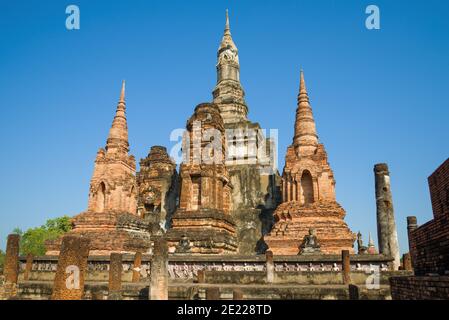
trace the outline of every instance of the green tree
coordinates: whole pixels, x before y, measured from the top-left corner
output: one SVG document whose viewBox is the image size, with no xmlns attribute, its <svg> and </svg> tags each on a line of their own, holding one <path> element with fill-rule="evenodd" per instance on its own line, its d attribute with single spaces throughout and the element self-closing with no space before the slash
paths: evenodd
<svg viewBox="0 0 449 320">
<path fill-rule="evenodd" d="M 14 230 L 13 228 L 12 234 L 16 234 L 21 236 L 23 235 L 23 231 L 19 228 L 17 226 Z"/>
<path fill-rule="evenodd" d="M 13 233 L 21 235 L 20 246 L 20 252 L 23 256 L 30 253 L 34 255 L 44 255 L 46 251 L 45 244 L 46 240 L 53 240 L 57 238 L 63 234 L 71 230 L 71 226 L 70 217 L 66 216 L 47 220 L 45 224 L 39 227 L 27 229 L 24 233 L 18 228 L 14 229 Z"/>
<path fill-rule="evenodd" d="M 62 233 L 65 233 L 71 230 L 72 226 L 71 225 L 70 217 L 66 216 L 62 216 L 64 217 L 54 218 L 56 219 L 50 219 L 46 221 L 45 227 L 47 230 L 51 230 Z"/>
</svg>

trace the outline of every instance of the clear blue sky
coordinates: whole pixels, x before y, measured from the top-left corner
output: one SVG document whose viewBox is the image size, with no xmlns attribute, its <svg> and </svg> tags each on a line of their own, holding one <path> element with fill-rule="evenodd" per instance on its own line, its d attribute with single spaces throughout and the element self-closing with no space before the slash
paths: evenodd
<svg viewBox="0 0 449 320">
<path fill-rule="evenodd" d="M 320 139 L 325 144 L 336 179 L 337 199 L 347 211 L 346 219 L 353 231 L 376 235 L 373 165 L 380 162 L 389 163 L 401 251 L 407 251 L 406 216 L 415 214 L 421 224 L 432 218 L 427 178 L 449 155 L 449 34 L 449 1 L 208 1 L 48 1 L 0 0 L 0 91 L 1 101 L 0 134 L 2 154 L 0 161 L 0 248 L 4 248 L 6 235 L 15 227 L 27 228 L 43 224 L 48 218 L 76 214 L 86 209 L 89 183 L 97 150 L 104 145 L 114 114 L 122 79 L 126 79 L 129 134 L 132 153 L 139 159 L 146 156 L 151 145 L 160 144 L 170 147 L 169 135 L 172 129 L 183 128 L 197 103 L 210 101 L 215 81 L 216 52 L 223 33 L 225 9 L 229 7 L 232 33 L 240 52 L 241 78 L 246 93 L 250 119 L 258 122 L 265 128 L 279 128 L 279 161 L 282 169 L 286 147 L 291 143 L 299 79 L 299 68 L 303 67 Z M 65 28 L 65 7 L 76 3 L 81 9 L 81 30 L 69 31 Z M 381 11 L 381 30 L 368 31 L 365 27 L 365 7 L 370 4 L 377 4 Z"/>
</svg>

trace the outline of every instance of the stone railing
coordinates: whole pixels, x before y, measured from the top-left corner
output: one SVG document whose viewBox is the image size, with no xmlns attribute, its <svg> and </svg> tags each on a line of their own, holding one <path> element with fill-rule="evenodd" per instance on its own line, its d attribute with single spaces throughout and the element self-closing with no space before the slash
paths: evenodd
<svg viewBox="0 0 449 320">
<path fill-rule="evenodd" d="M 209 271 L 244 272 L 267 272 L 265 255 L 244 256 L 240 255 L 201 256 L 185 255 L 170 255 L 168 271 L 170 279 L 177 281 L 191 281 L 197 278 L 199 270 Z M 342 258 L 338 255 L 299 256 L 274 256 L 273 260 L 274 266 L 274 271 L 278 273 L 291 272 L 340 272 L 342 268 Z M 368 273 L 372 273 L 376 271 L 388 271 L 392 259 L 383 255 L 351 255 L 350 260 L 351 273 L 357 271 Z M 41 256 L 33 258 L 33 263 L 30 280 L 52 280 L 57 267 L 58 256 Z M 108 277 L 110 256 L 91 256 L 88 260 L 88 271 L 87 280 L 98 281 L 107 281 Z M 124 254 L 122 258 L 124 276 L 123 282 L 131 281 L 134 261 L 134 255 Z M 142 255 L 141 265 L 139 270 L 141 279 L 149 278 L 152 255 Z M 21 276 L 25 272 L 26 257 L 20 256 L 19 261 Z"/>
</svg>

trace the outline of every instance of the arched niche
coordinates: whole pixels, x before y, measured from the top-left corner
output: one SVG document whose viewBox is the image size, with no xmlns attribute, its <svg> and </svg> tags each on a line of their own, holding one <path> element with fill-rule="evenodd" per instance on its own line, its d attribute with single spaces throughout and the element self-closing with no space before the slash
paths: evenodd
<svg viewBox="0 0 449 320">
<path fill-rule="evenodd" d="M 95 211 L 98 212 L 103 212 L 105 209 L 106 191 L 106 187 L 104 183 L 105 182 L 101 182 L 97 190 L 96 196 L 95 207 Z"/>
<path fill-rule="evenodd" d="M 313 181 L 310 171 L 306 170 L 304 170 L 301 177 L 301 185 L 302 195 L 301 193 L 302 200 L 304 204 L 309 204 L 314 202 L 314 198 Z"/>
</svg>

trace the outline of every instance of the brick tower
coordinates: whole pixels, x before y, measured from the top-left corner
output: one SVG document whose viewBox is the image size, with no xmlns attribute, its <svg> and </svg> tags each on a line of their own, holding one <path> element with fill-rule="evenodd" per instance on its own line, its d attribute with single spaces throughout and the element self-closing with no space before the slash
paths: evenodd
<svg viewBox="0 0 449 320">
<path fill-rule="evenodd" d="M 94 171 L 93 175 L 91 179 L 89 196 L 88 211 L 100 213 L 107 211 L 114 211 L 127 212 L 135 214 L 137 209 L 136 182 L 135 176 L 136 170 L 136 165 L 134 155 L 128 155 L 129 149 L 127 122 L 126 118 L 125 87 L 125 83 L 123 82 L 119 101 L 117 106 L 116 113 L 109 134 L 105 148 L 100 148 L 97 154 Z"/>
<path fill-rule="evenodd" d="M 138 212 L 139 216 L 144 218 L 152 223 L 152 234 L 164 232 L 169 228 L 171 219 L 176 207 L 176 200 L 179 192 L 178 179 L 178 175 L 176 169 L 176 163 L 169 156 L 165 147 L 161 146 L 152 146 L 147 157 L 140 160 L 140 172 L 137 173 L 138 195 Z"/>
<path fill-rule="evenodd" d="M 301 70 L 300 83 L 300 91 L 298 97 L 298 106 L 296 111 L 295 132 L 292 145 L 288 147 L 282 178 L 282 202 L 275 211 L 275 224 L 271 232 L 263 238 L 274 254 L 285 255 L 295 255 L 299 253 L 299 247 L 311 228 L 316 230 L 316 235 L 321 246 L 321 252 L 325 254 L 340 254 L 342 250 L 349 250 L 353 253 L 353 244 L 357 235 L 353 234 L 344 221 L 345 211 L 336 201 L 335 194 L 335 182 L 333 174 L 327 159 L 327 155 L 323 144 L 319 143 L 312 111 L 304 79 L 304 75 Z"/>
<path fill-rule="evenodd" d="M 137 216 L 137 200 L 136 167 L 134 155 L 128 155 L 129 149 L 127 122 L 126 117 L 125 85 L 123 81 L 120 97 L 105 148 L 100 148 L 97 153 L 93 175 L 91 179 L 89 193 L 88 210 L 72 218 L 73 229 L 68 233 L 90 238 L 90 255 L 101 255 L 113 252 L 133 253 L 138 251 L 143 252 L 148 251 L 150 246 L 149 237 L 149 227 L 147 222 Z M 47 254 L 59 254 L 61 238 L 47 242 Z"/>
<path fill-rule="evenodd" d="M 184 160 L 180 168 L 181 187 L 180 204 L 172 219 L 172 227 L 167 231 L 166 236 L 171 252 L 178 253 L 205 254 L 216 254 L 231 253 L 237 250 L 236 230 L 234 221 L 230 214 L 231 208 L 231 203 L 230 199 L 232 190 L 224 160 L 226 149 L 223 121 L 216 104 L 205 103 L 197 106 L 192 116 L 187 123 L 187 130 L 184 140 L 183 150 Z"/>
</svg>

